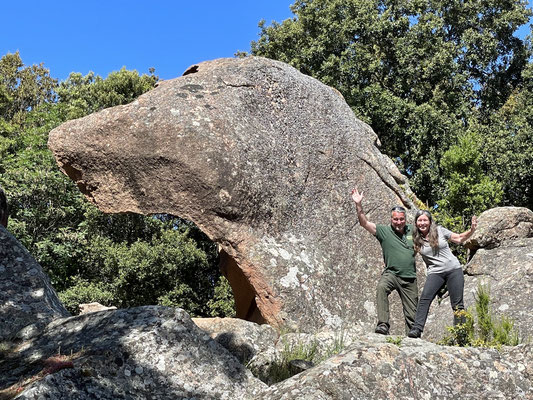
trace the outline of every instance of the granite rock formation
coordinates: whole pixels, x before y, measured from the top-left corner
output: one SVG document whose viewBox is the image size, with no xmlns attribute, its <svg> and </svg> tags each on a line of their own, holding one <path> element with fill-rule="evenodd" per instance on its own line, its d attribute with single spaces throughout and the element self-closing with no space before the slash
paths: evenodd
<svg viewBox="0 0 533 400">
<path fill-rule="evenodd" d="M 43 332 L 32 340 L 14 343 L 13 348 L 5 352 L 0 363 L 0 398 L 19 393 L 16 399 L 99 399 L 103 400 L 130 399 L 254 399 L 267 386 L 256 378 L 234 357 L 195 325 L 184 310 L 153 306 L 129 309 L 94 312 L 74 317 L 59 319 L 49 324 Z"/>
<path fill-rule="evenodd" d="M 349 399 L 471 399 L 529 399 L 533 397 L 533 365 L 531 361 L 533 354 L 531 344 L 501 350 L 491 349 L 444 347 L 418 339 L 405 338 L 399 346 L 386 342 L 385 338 L 376 334 L 369 334 L 353 344 L 340 354 L 332 357 L 317 366 L 270 387 L 261 393 L 257 400 L 292 399 L 326 400 Z"/>
<path fill-rule="evenodd" d="M 47 324 L 55 319 L 65 317 L 70 315 L 60 302 L 55 291 L 52 287 L 49 279 L 40 266 L 24 247 L 0 224 L 0 341 L 16 338 L 29 338 L 41 331 Z"/>
<path fill-rule="evenodd" d="M 37 335 L 29 339 L 16 339 L 10 348 L 3 346 L 0 352 L 0 398 L 61 400 L 66 398 L 79 400 L 100 399 L 242 399 L 366 399 L 387 398 L 402 399 L 425 398 L 453 399 L 458 398 L 533 398 L 533 349 L 530 344 L 499 349 L 459 348 L 440 346 L 422 340 L 396 337 L 394 344 L 386 337 L 372 333 L 349 337 L 342 352 L 282 382 L 267 386 L 247 370 L 239 359 L 210 336 L 239 337 L 257 352 L 254 356 L 269 355 L 263 359 L 272 365 L 288 342 L 290 346 L 315 341 L 321 349 L 329 347 L 334 334 L 323 332 L 317 335 L 287 333 L 277 340 L 265 328 L 246 321 L 194 320 L 205 329 L 198 328 L 183 310 L 153 306 L 119 310 L 102 311 L 53 320 Z M 231 342 L 223 339 L 220 343 L 236 348 Z"/>
<path fill-rule="evenodd" d="M 364 208 L 371 221 L 388 224 L 391 206 L 400 204 L 413 211 L 413 196 L 406 181 L 391 160 L 378 151 L 378 138 L 369 126 L 358 120 L 337 91 L 283 63 L 256 57 L 241 59 L 220 59 L 195 65 L 181 77 L 163 82 L 130 104 L 111 108 L 61 125 L 50 133 L 49 145 L 61 169 L 73 179 L 87 198 L 104 212 L 169 213 L 194 221 L 221 249 L 222 267 L 234 290 L 238 318 L 306 331 L 356 325 L 372 331 L 375 322 L 375 285 L 383 268 L 381 251 L 377 240 L 358 225 L 350 193 L 355 184 L 365 193 Z M 392 332 L 404 333 L 403 318 L 396 294 L 392 298 Z"/>
<path fill-rule="evenodd" d="M 363 333 L 373 328 L 375 316 L 374 291 L 382 263 L 378 242 L 357 225 L 349 191 L 355 183 L 366 193 L 365 209 L 371 221 L 388 223 L 389 207 L 399 202 L 413 212 L 412 193 L 393 163 L 376 149 L 377 139 L 369 127 L 356 119 L 337 92 L 281 63 L 253 57 L 242 60 L 218 60 L 193 67 L 184 77 L 167 81 L 129 105 L 117 107 L 63 125 L 51 133 L 50 144 L 60 166 L 98 207 L 107 212 L 171 213 L 192 220 L 220 245 L 222 265 L 234 288 L 240 317 L 290 327 L 306 332 L 284 333 L 279 339 L 271 327 L 240 320 L 191 320 L 183 310 L 156 306 L 92 312 L 69 318 L 40 267 L 20 244 L 0 225 L 0 290 L 0 398 L 33 399 L 165 399 L 188 398 L 239 399 L 512 398 L 533 398 L 533 357 L 531 344 L 493 349 L 443 347 L 423 340 Z M 489 280 L 494 306 L 517 319 L 523 336 L 530 332 L 532 245 L 529 210 L 504 208 L 481 215 L 479 232 L 470 240 L 473 257 L 467 267 L 467 297 L 481 278 Z M 268 387 L 243 366 L 249 356 L 263 374 L 287 346 L 316 343 L 319 353 L 326 354 L 341 333 L 345 350 L 283 382 Z M 424 336 L 432 337 L 444 315 L 452 317 L 447 303 L 445 312 L 434 312 Z M 398 302 L 393 304 L 393 334 L 404 333 Z"/>
</svg>

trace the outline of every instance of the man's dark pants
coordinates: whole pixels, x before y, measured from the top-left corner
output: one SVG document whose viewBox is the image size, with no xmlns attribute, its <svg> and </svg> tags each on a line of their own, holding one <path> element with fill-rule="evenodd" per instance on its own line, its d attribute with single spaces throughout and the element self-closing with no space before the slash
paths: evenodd
<svg viewBox="0 0 533 400">
<path fill-rule="evenodd" d="M 406 333 L 410 330 L 414 322 L 418 300 L 418 291 L 416 278 L 402 278 L 397 276 L 389 271 L 385 271 L 378 282 L 377 289 L 377 297 L 376 301 L 377 305 L 378 324 L 385 323 L 389 327 L 389 301 L 388 297 L 393 290 L 397 291 L 401 300 L 405 319 Z"/>
</svg>

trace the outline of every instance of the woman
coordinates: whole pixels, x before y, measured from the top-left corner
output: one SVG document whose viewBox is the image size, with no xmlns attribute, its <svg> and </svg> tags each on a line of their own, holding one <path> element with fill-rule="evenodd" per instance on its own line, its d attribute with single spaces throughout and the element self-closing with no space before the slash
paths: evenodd
<svg viewBox="0 0 533 400">
<path fill-rule="evenodd" d="M 461 265 L 458 260 L 452 253 L 448 245 L 448 241 L 460 244 L 466 241 L 474 232 L 477 226 L 477 218 L 473 216 L 470 230 L 457 234 L 433 223 L 433 219 L 429 211 L 419 210 L 415 217 L 415 228 L 413 234 L 413 239 L 415 251 L 420 253 L 427 267 L 427 278 L 418 305 L 414 323 L 407 336 L 414 338 L 419 338 L 423 331 L 431 303 L 442 286 L 446 284 L 448 288 L 452 308 L 454 312 L 464 308 L 463 300 L 464 278 Z M 454 325 L 458 320 L 454 318 Z"/>
</svg>

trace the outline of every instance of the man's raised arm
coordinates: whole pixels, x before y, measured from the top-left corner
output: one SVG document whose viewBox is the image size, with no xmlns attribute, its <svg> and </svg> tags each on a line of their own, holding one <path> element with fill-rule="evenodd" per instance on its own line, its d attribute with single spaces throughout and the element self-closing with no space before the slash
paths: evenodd
<svg viewBox="0 0 533 400">
<path fill-rule="evenodd" d="M 376 224 L 372 222 L 368 221 L 363 211 L 362 205 L 363 195 L 363 190 L 360 194 L 356 186 L 352 191 L 352 198 L 356 206 L 357 215 L 360 225 L 369 232 L 374 235 L 376 234 Z"/>
</svg>

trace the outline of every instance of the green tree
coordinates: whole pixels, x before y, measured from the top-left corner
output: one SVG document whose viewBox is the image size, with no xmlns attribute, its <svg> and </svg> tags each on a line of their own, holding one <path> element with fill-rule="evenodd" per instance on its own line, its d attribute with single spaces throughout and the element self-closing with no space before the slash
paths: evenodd
<svg viewBox="0 0 533 400">
<path fill-rule="evenodd" d="M 502 201 L 503 205 L 523 206 L 533 210 L 533 64 L 529 63 L 523 74 L 523 83 L 509 97 L 503 106 L 489 117 L 489 122 L 479 128 L 483 135 L 482 158 L 482 163 L 490 176 L 501 183 L 504 193 Z"/>
<path fill-rule="evenodd" d="M 439 160 L 457 136 L 464 133 L 474 117 L 473 110 L 479 108 L 488 116 L 493 108 L 504 103 L 511 92 L 522 80 L 521 72 L 530 54 L 523 41 L 513 36 L 517 28 L 527 22 L 531 13 L 525 1 L 503 0 L 444 1 L 436 0 L 297 0 L 291 8 L 296 17 L 267 26 L 262 21 L 260 39 L 250 45 L 252 54 L 281 60 L 339 90 L 358 117 L 369 123 L 379 136 L 385 153 L 395 159 L 406 174 L 410 176 L 412 185 L 421 199 L 433 203 L 442 196 L 440 189 L 443 185 Z"/>
<path fill-rule="evenodd" d="M 0 117 L 5 122 L 9 121 L 18 122 L 30 110 L 34 109 L 38 106 L 52 101 L 55 95 L 54 91 L 57 85 L 57 80 L 50 77 L 49 72 L 42 64 L 29 66 L 24 66 L 18 51 L 13 54 L 8 53 L 0 59 Z"/>
<path fill-rule="evenodd" d="M 214 288 L 212 282 L 216 273 L 208 263 L 206 254 L 197 247 L 194 241 L 187 237 L 187 232 L 171 229 L 162 232 L 149 241 L 139 240 L 131 244 L 125 242 L 117 243 L 100 236 L 93 237 L 89 245 L 91 252 L 90 265 L 86 264 L 87 268 L 97 275 L 88 280 L 105 283 L 107 290 L 113 294 L 113 301 L 116 306 L 125 307 L 152 304 L 161 304 L 183 307 L 194 315 L 205 315 L 209 298 L 213 296 Z M 96 271 L 93 266 L 99 266 Z"/>
<path fill-rule="evenodd" d="M 209 309 L 209 315 L 212 317 L 235 317 L 235 306 L 234 301 L 233 292 L 230 285 L 228 281 L 224 276 L 220 276 L 216 286 L 214 290 L 214 294 L 212 298 L 208 301 L 207 305 Z"/>
<path fill-rule="evenodd" d="M 101 110 L 101 109 L 131 102 L 141 94 L 153 88 L 158 79 L 152 68 L 149 75 L 144 74 L 140 76 L 136 71 L 130 71 L 123 68 L 119 71 L 110 73 L 106 79 L 100 77 L 91 72 L 84 76 L 79 73 L 71 73 L 66 81 L 60 83 L 57 92 L 59 99 L 59 103 L 65 105 L 66 111 L 66 118 L 71 119 L 76 118 Z"/>
<path fill-rule="evenodd" d="M 482 157 L 480 135 L 472 131 L 470 131 L 458 139 L 458 143 L 450 147 L 442 156 L 441 165 L 446 184 L 444 193 L 446 197 L 437 204 L 449 215 L 458 217 L 463 221 L 468 221 L 470 217 L 495 206 L 499 205 L 503 194 L 500 183 L 487 176 L 481 167 L 481 161 Z"/>
<path fill-rule="evenodd" d="M 58 170 L 52 155 L 47 146 L 48 131 L 60 123 L 61 119 L 52 105 L 45 104 L 32 111 L 28 111 L 24 117 L 25 123 L 17 127 L 17 133 L 8 149 L 4 149 L 0 162 L 0 183 L 7 193 L 10 206 L 10 219 L 9 228 L 51 275 L 53 283 L 58 283 L 55 271 L 64 270 L 67 265 L 72 265 L 72 258 L 79 252 L 73 244 L 76 228 L 83 220 L 82 210 L 85 202 L 74 184 Z"/>
</svg>

